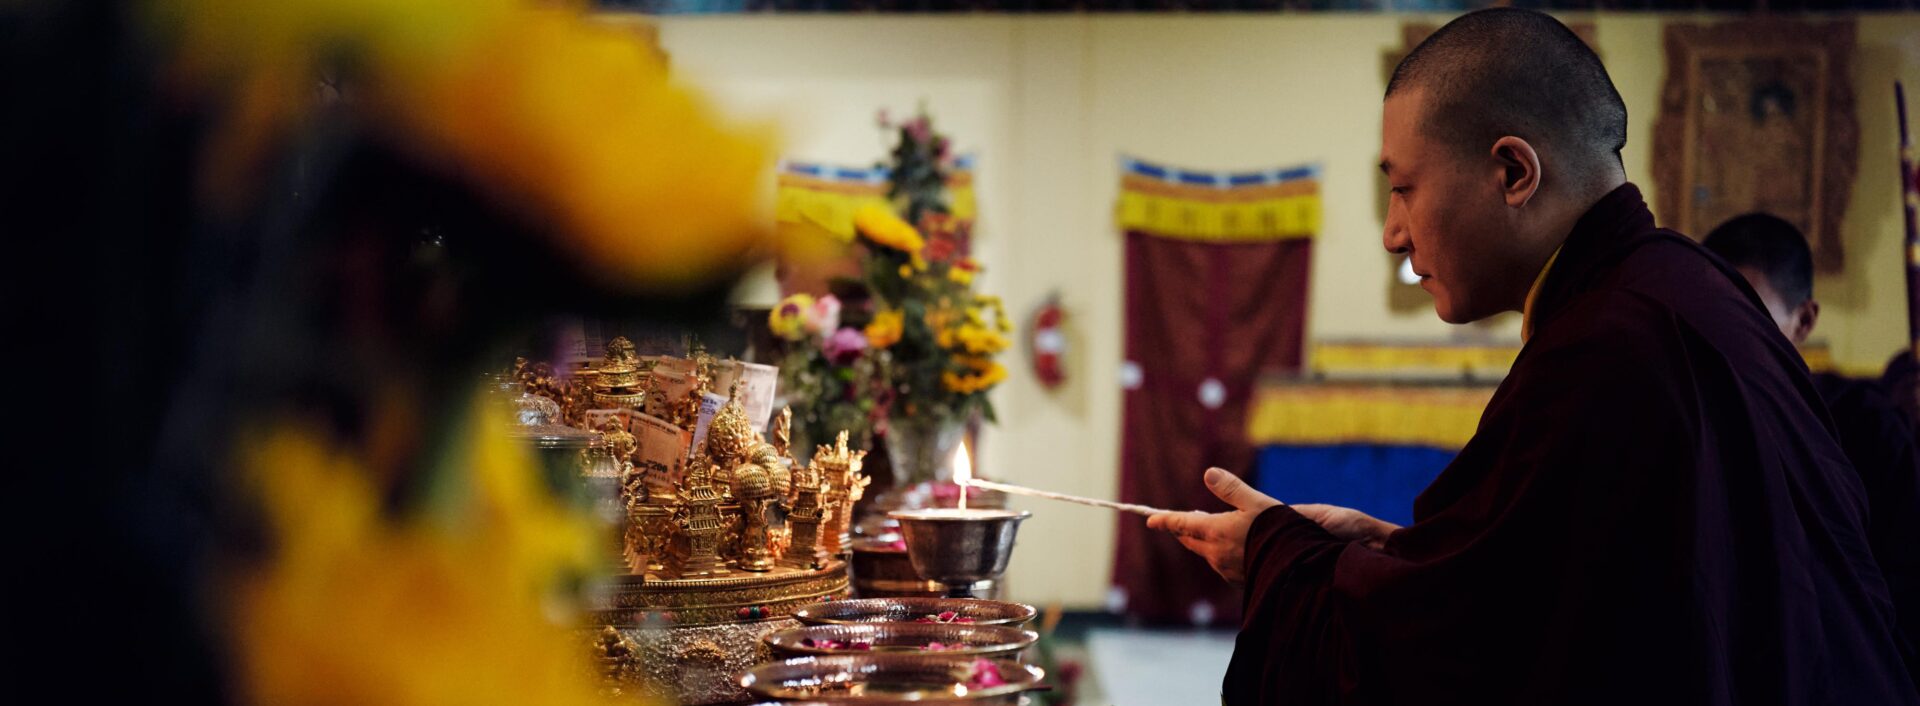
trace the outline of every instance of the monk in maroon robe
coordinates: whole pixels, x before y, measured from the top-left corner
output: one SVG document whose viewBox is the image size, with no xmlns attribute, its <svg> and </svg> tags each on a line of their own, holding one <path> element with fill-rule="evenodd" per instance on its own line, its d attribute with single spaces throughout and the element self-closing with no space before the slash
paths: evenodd
<svg viewBox="0 0 1920 706">
<path fill-rule="evenodd" d="M 1237 510 L 1224 513 L 1166 513 L 1149 519 L 1150 526 L 1172 532 L 1230 581 L 1245 583 L 1244 621 L 1222 691 L 1227 704 L 1919 704 L 1887 592 L 1864 531 L 1867 503 L 1800 360 L 1735 273 L 1687 238 L 1659 228 L 1620 164 L 1627 112 L 1598 58 L 1566 28 L 1544 14 L 1502 8 L 1466 14 L 1435 33 L 1402 62 L 1389 85 L 1383 113 L 1383 159 L 1392 192 L 1384 239 L 1389 250 L 1407 254 L 1442 319 L 1459 324 L 1509 310 L 1522 311 L 1524 346 L 1463 451 L 1415 501 L 1413 524 L 1402 529 L 1347 508 L 1280 504 L 1220 469 L 1208 469 L 1204 482 Z"/>
<path fill-rule="evenodd" d="M 1867 530 L 1870 546 L 1890 591 L 1902 637 L 1911 645 L 1920 634 L 1920 454 L 1912 425 L 1876 380 L 1859 380 L 1828 372 L 1812 374 L 1812 382 L 1833 421 L 1839 443 L 1860 478 L 1869 506 Z M 1806 343 L 1817 325 L 1821 305 L 1813 295 L 1812 254 L 1803 233 L 1796 226 L 1769 213 L 1749 213 L 1720 224 L 1701 243 L 1741 274 L 1783 336 L 1796 347 Z"/>
</svg>

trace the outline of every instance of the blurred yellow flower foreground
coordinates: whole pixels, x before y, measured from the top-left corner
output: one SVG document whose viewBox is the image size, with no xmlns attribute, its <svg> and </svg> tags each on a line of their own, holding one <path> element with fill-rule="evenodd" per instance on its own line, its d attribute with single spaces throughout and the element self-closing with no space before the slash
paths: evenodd
<svg viewBox="0 0 1920 706">
<path fill-rule="evenodd" d="M 447 464 L 462 487 L 428 512 L 396 518 L 382 508 L 362 459 L 286 425 L 263 435 L 241 459 L 266 512 L 271 533 L 268 562 L 234 576 L 228 629 L 240 668 L 243 700 L 267 705 L 340 704 L 415 706 L 450 704 L 602 704 L 583 642 L 555 619 L 555 579 L 589 566 L 594 548 L 590 526 L 564 509 L 541 484 L 534 458 L 504 435 L 504 422 L 470 425 Z M 491 421 L 492 415 L 477 412 L 469 418 Z"/>
<path fill-rule="evenodd" d="M 613 287 L 642 291 L 677 291 L 711 282 L 771 253 L 772 225 L 756 200 L 771 163 L 766 139 L 724 129 L 694 94 L 670 81 L 662 56 L 634 30 L 588 20 L 583 3 L 522 0 L 158 0 L 149 7 L 154 26 L 176 47 L 178 69 L 204 97 L 227 107 L 210 161 L 214 194 L 246 190 L 251 168 L 315 108 L 314 85 L 324 68 L 349 68 L 346 105 L 415 156 L 468 179 L 485 193 L 564 240 L 556 245 Z"/>
</svg>

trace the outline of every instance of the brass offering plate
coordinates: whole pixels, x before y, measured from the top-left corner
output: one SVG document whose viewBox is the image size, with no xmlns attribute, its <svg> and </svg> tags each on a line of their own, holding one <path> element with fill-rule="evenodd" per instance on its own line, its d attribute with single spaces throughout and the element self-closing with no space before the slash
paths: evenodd
<svg viewBox="0 0 1920 706">
<path fill-rule="evenodd" d="M 1015 704 L 1022 693 L 1038 687 L 1044 672 L 1038 668 L 1011 660 L 901 653 L 882 653 L 800 657 L 761 665 L 748 671 L 739 683 L 755 696 L 784 700 L 814 700 L 838 703 L 892 704 L 904 702 L 962 702 L 972 704 Z M 977 661 L 991 663 L 1005 682 L 987 686 L 969 685 L 969 676 Z"/>
<path fill-rule="evenodd" d="M 621 626 L 663 625 L 681 627 L 760 621 L 791 616 L 805 607 L 846 597 L 849 593 L 849 576 L 845 562 L 833 558 L 821 569 L 807 570 L 779 568 L 765 573 L 744 573 L 712 578 L 670 579 L 631 575 L 613 577 L 606 604 L 595 610 L 597 624 Z"/>
<path fill-rule="evenodd" d="M 1004 626 L 931 623 L 865 623 L 837 625 L 814 625 L 771 633 L 762 639 L 776 657 L 857 653 L 902 652 L 962 656 L 1001 656 L 1014 658 L 1037 641 L 1039 635 L 1033 631 Z"/>
</svg>

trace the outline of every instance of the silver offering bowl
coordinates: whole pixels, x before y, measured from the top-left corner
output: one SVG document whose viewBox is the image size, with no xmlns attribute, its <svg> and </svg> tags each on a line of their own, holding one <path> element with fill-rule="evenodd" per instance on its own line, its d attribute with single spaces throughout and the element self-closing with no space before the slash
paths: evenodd
<svg viewBox="0 0 1920 706">
<path fill-rule="evenodd" d="M 890 512 L 887 516 L 899 522 L 913 568 L 923 579 L 940 583 L 946 587 L 948 597 L 973 597 L 973 589 L 978 582 L 999 578 L 1007 568 L 1019 523 L 1031 516 L 1028 512 L 991 509 L 933 508 Z"/>
<path fill-rule="evenodd" d="M 805 606 L 794 611 L 793 618 L 806 625 L 844 625 L 886 623 L 945 623 L 980 626 L 1024 627 L 1037 616 L 1037 609 L 1031 605 L 993 600 L 927 597 L 901 597 L 897 598 L 874 598 L 828 601 Z"/>
</svg>

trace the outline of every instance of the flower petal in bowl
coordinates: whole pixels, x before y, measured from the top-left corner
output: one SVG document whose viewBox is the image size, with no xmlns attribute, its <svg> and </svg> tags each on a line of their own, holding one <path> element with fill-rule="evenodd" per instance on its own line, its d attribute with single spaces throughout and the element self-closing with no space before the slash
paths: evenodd
<svg viewBox="0 0 1920 706">
<path fill-rule="evenodd" d="M 870 652 L 937 652 L 956 655 L 1015 657 L 1038 639 L 1036 632 L 1002 625 L 902 622 L 812 625 L 770 633 L 762 638 L 773 654 L 782 657 L 791 656 Z"/>
</svg>

